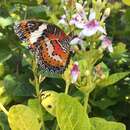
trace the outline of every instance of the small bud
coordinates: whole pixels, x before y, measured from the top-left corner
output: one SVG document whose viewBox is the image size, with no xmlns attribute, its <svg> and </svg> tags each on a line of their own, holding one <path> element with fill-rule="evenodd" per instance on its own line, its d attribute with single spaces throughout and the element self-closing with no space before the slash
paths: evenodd
<svg viewBox="0 0 130 130">
<path fill-rule="evenodd" d="M 82 5 L 78 3 L 76 3 L 76 8 L 78 12 L 82 12 L 84 10 Z"/>
<path fill-rule="evenodd" d="M 75 83 L 77 80 L 79 76 L 80 72 L 78 64 L 78 62 L 75 62 L 73 65 L 72 69 L 71 69 L 72 83 Z"/>
<path fill-rule="evenodd" d="M 108 18 L 110 14 L 110 8 L 106 8 L 106 11 L 105 9 L 104 13 L 102 17 L 102 21 L 101 19 L 102 22 L 106 20 L 107 16 Z"/>
<path fill-rule="evenodd" d="M 88 76 L 90 75 L 90 71 L 88 70 L 86 70 L 85 75 Z"/>
</svg>

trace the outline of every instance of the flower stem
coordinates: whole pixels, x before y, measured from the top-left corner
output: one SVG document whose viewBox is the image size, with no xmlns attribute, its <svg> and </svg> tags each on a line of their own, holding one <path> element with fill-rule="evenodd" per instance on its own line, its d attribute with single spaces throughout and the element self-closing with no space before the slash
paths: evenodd
<svg viewBox="0 0 130 130">
<path fill-rule="evenodd" d="M 84 109 L 87 113 L 87 109 L 88 103 L 89 93 L 87 93 L 86 95 L 85 93 L 84 102 Z"/>
<path fill-rule="evenodd" d="M 2 104 L 0 102 L 0 108 L 7 116 L 8 114 L 8 112 Z"/>
<path fill-rule="evenodd" d="M 34 84 L 36 92 L 37 98 L 39 95 L 40 89 L 39 91 L 40 87 L 40 82 L 38 73 L 37 68 L 36 62 L 33 58 L 32 65 L 32 69 L 34 77 Z"/>
<path fill-rule="evenodd" d="M 36 92 L 37 96 L 39 96 L 39 90 L 40 92 L 39 88 L 40 90 L 40 86 L 37 75 L 35 78 L 35 82 Z"/>
<path fill-rule="evenodd" d="M 69 84 L 70 83 L 66 82 L 65 94 L 68 94 L 69 88 Z"/>
</svg>

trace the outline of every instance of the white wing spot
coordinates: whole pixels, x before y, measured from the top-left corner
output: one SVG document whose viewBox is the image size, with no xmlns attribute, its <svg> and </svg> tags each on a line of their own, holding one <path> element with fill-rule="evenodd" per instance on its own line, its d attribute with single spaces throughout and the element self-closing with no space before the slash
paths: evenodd
<svg viewBox="0 0 130 130">
<path fill-rule="evenodd" d="M 52 54 L 54 51 L 54 49 L 50 42 L 48 38 L 46 38 L 45 41 L 46 44 L 48 49 L 49 56 L 58 61 L 62 62 L 62 59 L 57 55 L 52 55 Z"/>
<path fill-rule="evenodd" d="M 38 30 L 35 31 L 31 33 L 31 35 L 29 40 L 32 44 L 33 43 L 37 42 L 38 38 L 42 35 L 43 31 L 44 30 L 48 27 L 47 26 L 46 24 L 41 24 L 43 25 L 39 26 Z"/>
</svg>

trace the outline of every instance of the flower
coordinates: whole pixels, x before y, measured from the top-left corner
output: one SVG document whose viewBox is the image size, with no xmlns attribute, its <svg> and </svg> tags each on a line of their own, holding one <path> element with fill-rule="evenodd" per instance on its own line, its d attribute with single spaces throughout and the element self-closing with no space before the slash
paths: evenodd
<svg viewBox="0 0 130 130">
<path fill-rule="evenodd" d="M 72 18 L 69 23 L 71 24 L 69 25 L 74 25 L 78 28 L 83 28 L 84 23 L 87 19 L 86 20 L 86 16 L 84 8 L 81 4 L 77 3 L 76 3 L 75 7 L 76 5 L 76 14 L 73 15 Z"/>
<path fill-rule="evenodd" d="M 62 15 L 61 18 L 58 23 L 60 24 L 67 25 L 66 18 L 66 16 L 64 15 Z"/>
<path fill-rule="evenodd" d="M 79 37 L 75 37 L 72 41 L 71 39 L 70 45 L 81 44 L 83 43 L 83 40 Z"/>
<path fill-rule="evenodd" d="M 99 38 L 102 40 L 102 44 L 101 47 L 105 49 L 107 48 L 109 51 L 109 52 L 113 52 L 112 41 L 110 40 L 111 39 L 106 36 L 104 35 Z"/>
<path fill-rule="evenodd" d="M 89 17 L 89 20 L 84 24 L 83 29 L 80 33 L 80 37 L 88 36 L 88 37 L 93 35 L 98 31 L 102 33 L 106 34 L 106 31 L 95 18 L 96 18 L 96 14 L 93 9 L 91 9 Z"/>
<path fill-rule="evenodd" d="M 80 73 L 79 66 L 78 67 L 78 62 L 75 62 L 73 65 L 72 69 L 71 70 L 72 82 L 73 83 L 75 83 L 77 80 Z"/>
<path fill-rule="evenodd" d="M 75 25 L 77 28 L 82 29 L 79 35 L 79 37 L 83 37 L 82 38 L 85 36 L 89 36 L 88 37 L 93 35 L 98 31 L 104 34 L 106 34 L 106 32 L 105 28 L 103 28 L 100 24 L 100 22 L 96 20 L 96 14 L 94 10 L 92 8 L 90 11 L 89 17 L 87 21 L 87 17 L 85 13 L 84 9 L 82 5 L 78 3 L 76 3 L 76 10 L 77 10 L 76 14 L 73 15 L 71 20 L 70 21 L 70 25 Z"/>
<path fill-rule="evenodd" d="M 78 14 L 74 14 L 72 17 L 72 18 L 69 23 L 70 25 L 74 25 L 78 28 L 83 28 L 84 22 L 81 14 L 77 13 Z"/>
</svg>

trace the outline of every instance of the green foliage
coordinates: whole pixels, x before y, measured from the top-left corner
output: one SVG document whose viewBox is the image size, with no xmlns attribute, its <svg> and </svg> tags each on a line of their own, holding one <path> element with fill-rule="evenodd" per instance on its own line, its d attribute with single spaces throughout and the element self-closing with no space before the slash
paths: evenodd
<svg viewBox="0 0 130 130">
<path fill-rule="evenodd" d="M 0 112 L 0 130 L 10 130 L 9 124 L 8 123 L 7 116 L 2 112 Z"/>
<path fill-rule="evenodd" d="M 83 107 L 77 100 L 78 99 L 75 99 L 71 97 L 64 94 L 60 94 L 58 99 L 56 109 L 56 113 L 57 121 L 61 130 L 80 130 L 78 129 L 83 130 L 90 130 L 90 123 L 88 118 Z"/>
<path fill-rule="evenodd" d="M 130 130 L 130 76 L 130 44 L 130 13 L 129 0 L 116 1 L 112 0 L 88 0 L 87 3 L 83 0 L 30 0 L 1 0 L 0 3 L 0 130 L 77 130 Z M 17 22 L 24 19 L 38 19 L 57 25 L 67 34 L 71 32 L 78 37 L 83 28 L 78 28 L 74 25 L 69 24 L 70 20 L 75 17 L 77 10 L 81 13 L 82 18 L 80 24 L 89 21 L 89 16 L 93 8 L 96 13 L 96 18 L 95 18 L 102 28 L 106 28 L 106 34 L 98 31 L 92 36 L 80 36 L 80 39 L 84 42 L 71 45 L 71 49 L 74 52 L 71 57 L 71 60 L 64 74 L 59 76 L 53 75 L 49 77 L 43 74 L 42 69 L 39 68 L 36 63 L 35 57 L 27 48 L 29 43 L 21 43 L 16 36 L 14 32 L 13 25 Z M 113 52 L 109 52 L 109 44 L 105 48 L 101 39 L 101 35 L 107 35 L 112 40 Z M 73 67 L 76 62 L 79 72 L 72 75 Z M 64 24 L 59 23 L 62 15 L 66 15 L 66 23 Z M 76 4 L 75 1 L 83 5 L 83 8 Z M 73 83 L 73 77 L 74 79 L 77 73 L 76 81 Z M 119 120 L 122 123 L 118 123 Z"/>
<path fill-rule="evenodd" d="M 130 1 L 128 0 L 122 0 L 124 4 L 128 5 L 129 7 L 130 5 Z"/>
<path fill-rule="evenodd" d="M 6 105 L 10 103 L 12 99 L 11 96 L 9 96 L 5 88 L 3 81 L 0 81 L 0 103 L 4 105 Z"/>
<path fill-rule="evenodd" d="M 41 113 L 43 113 L 42 110 L 40 103 L 37 99 L 29 99 L 28 102 L 28 106 L 34 111 L 37 116 L 37 117 L 39 120 L 39 122 L 42 122 L 43 120 L 43 116 L 45 116 Z"/>
<path fill-rule="evenodd" d="M 9 111 L 8 118 L 9 124 L 12 130 L 40 130 L 41 125 L 40 124 L 36 115 L 30 108 L 24 105 L 18 105 L 11 107 Z"/>
<path fill-rule="evenodd" d="M 2 77 L 3 76 L 5 71 L 4 64 L 0 63 L 0 77 Z"/>
<path fill-rule="evenodd" d="M 93 117 L 94 118 L 90 118 L 90 121 L 93 127 L 92 126 L 92 130 L 100 130 L 98 129 L 105 130 L 125 130 L 126 129 L 124 124 L 111 121 L 106 121 L 106 120 L 101 118 Z"/>
<path fill-rule="evenodd" d="M 119 43 L 114 47 L 114 51 L 115 52 L 111 53 L 111 55 L 113 58 L 118 58 L 123 56 L 123 55 L 127 50 L 126 49 L 126 45 L 125 44 L 120 42 L 121 43 Z"/>
<path fill-rule="evenodd" d="M 42 99 L 41 103 L 48 112 L 55 116 L 56 116 L 56 109 L 57 103 L 58 97 L 59 99 L 58 93 L 51 91 L 45 91 L 45 95 L 44 93 L 45 97 L 43 95 L 43 99 Z M 50 107 L 49 108 L 49 106 L 50 106 Z"/>
<path fill-rule="evenodd" d="M 48 112 L 55 116 L 56 116 L 58 124 L 60 128 L 60 129 L 65 130 L 73 130 L 71 129 L 79 130 L 77 129 L 86 130 L 90 130 L 90 125 L 88 116 L 85 114 L 85 110 L 83 106 L 81 105 L 77 99 L 73 98 L 72 97 L 62 93 L 60 94 L 57 93 L 52 91 L 46 91 L 42 93 L 43 97 L 42 98 L 42 104 Z M 82 116 L 83 115 L 85 116 Z"/>
<path fill-rule="evenodd" d="M 129 74 L 130 74 L 130 72 L 119 72 L 121 73 L 116 73 L 111 75 L 107 78 L 103 80 L 102 80 L 96 84 L 98 85 L 96 86 L 104 87 L 114 84 L 120 80 L 125 77 Z"/>
<path fill-rule="evenodd" d="M 6 18 L 0 17 L 0 25 L 3 29 L 7 26 L 11 25 L 13 22 L 11 18 L 12 17 L 8 17 Z"/>
</svg>

